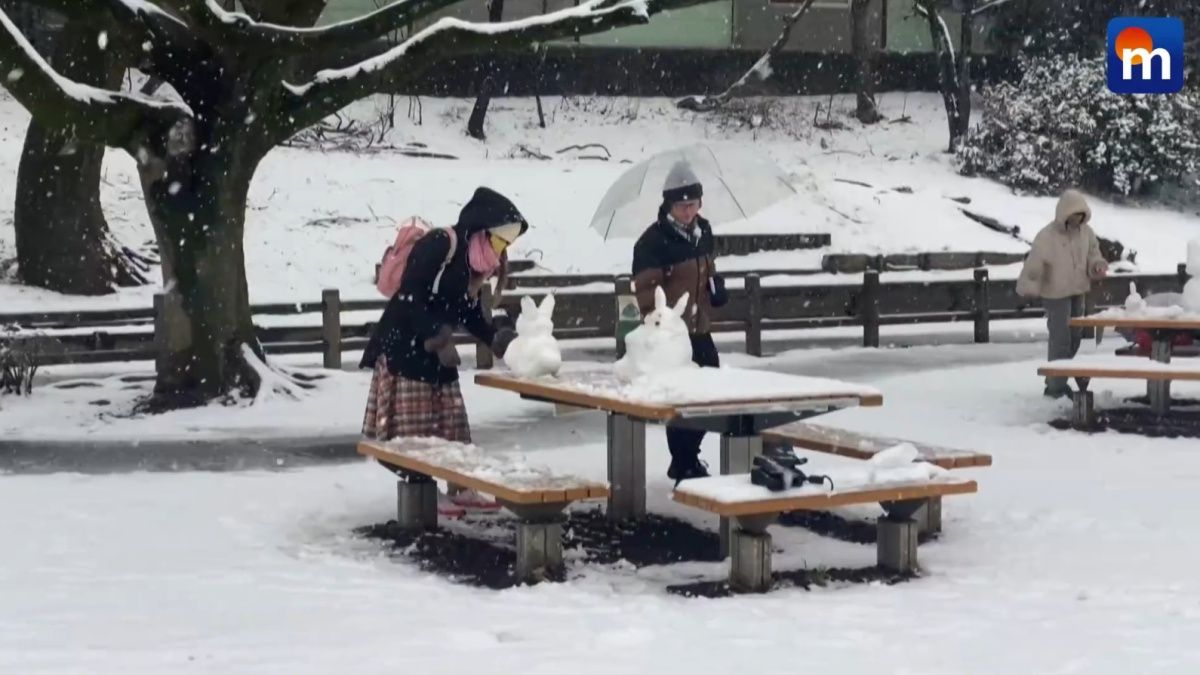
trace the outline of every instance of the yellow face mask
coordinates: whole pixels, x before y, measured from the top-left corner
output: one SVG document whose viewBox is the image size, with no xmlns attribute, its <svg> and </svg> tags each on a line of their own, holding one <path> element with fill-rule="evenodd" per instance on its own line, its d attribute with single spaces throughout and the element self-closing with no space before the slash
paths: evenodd
<svg viewBox="0 0 1200 675">
<path fill-rule="evenodd" d="M 492 233 L 489 233 L 489 242 L 494 252 L 498 255 L 502 254 L 510 244 L 508 241 Z"/>
</svg>

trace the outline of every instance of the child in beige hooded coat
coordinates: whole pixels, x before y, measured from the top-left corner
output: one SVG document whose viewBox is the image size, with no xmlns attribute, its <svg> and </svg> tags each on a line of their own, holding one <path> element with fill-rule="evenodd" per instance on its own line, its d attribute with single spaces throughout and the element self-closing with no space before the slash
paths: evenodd
<svg viewBox="0 0 1200 675">
<path fill-rule="evenodd" d="M 1048 360 L 1071 359 L 1077 352 L 1082 340 L 1082 330 L 1069 327 L 1069 319 L 1083 315 L 1084 295 L 1090 291 L 1093 282 L 1106 277 L 1108 266 L 1100 251 L 1099 239 L 1089 224 L 1091 211 L 1082 194 L 1074 190 L 1067 190 L 1061 196 L 1057 205 L 1055 219 L 1041 230 L 1035 238 L 1017 283 L 1018 295 L 1041 298 L 1045 309 L 1049 333 Z M 1057 398 L 1070 393 L 1066 378 L 1046 378 L 1045 396 Z"/>
</svg>

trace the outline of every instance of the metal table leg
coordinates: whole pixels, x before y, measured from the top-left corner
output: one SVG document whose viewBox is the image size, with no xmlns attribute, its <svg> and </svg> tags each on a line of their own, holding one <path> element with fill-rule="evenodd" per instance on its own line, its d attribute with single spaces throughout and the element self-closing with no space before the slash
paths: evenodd
<svg viewBox="0 0 1200 675">
<path fill-rule="evenodd" d="M 646 512 L 645 500 L 646 492 L 645 459 L 645 422 L 614 413 L 608 415 L 607 426 L 608 458 L 608 478 L 610 486 L 607 514 L 609 521 L 643 517 Z"/>
<path fill-rule="evenodd" d="M 1170 390 L 1170 381 L 1164 380 L 1162 381 L 1151 381 L 1147 383 L 1148 393 L 1151 408 L 1157 415 L 1166 415 L 1169 411 L 1171 399 Z M 1161 331 L 1154 331 L 1152 338 L 1151 360 L 1163 363 L 1169 363 L 1171 359 L 1171 334 Z"/>
<path fill-rule="evenodd" d="M 762 437 L 758 435 L 738 436 L 722 433 L 720 449 L 720 475 L 725 475 L 737 473 L 749 473 L 754 457 L 762 454 L 763 448 Z M 722 517 L 720 521 L 720 553 L 723 558 L 729 555 L 729 545 L 731 538 L 731 528 L 733 524 L 731 519 Z"/>
</svg>

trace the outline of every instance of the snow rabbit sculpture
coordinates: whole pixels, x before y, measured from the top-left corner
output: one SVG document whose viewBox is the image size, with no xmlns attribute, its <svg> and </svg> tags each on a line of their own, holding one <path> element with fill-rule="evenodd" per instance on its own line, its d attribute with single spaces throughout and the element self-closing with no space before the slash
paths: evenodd
<svg viewBox="0 0 1200 675">
<path fill-rule="evenodd" d="M 553 294 L 546 296 L 538 307 L 529 295 L 522 298 L 521 311 L 516 321 L 516 331 L 518 335 L 508 347 L 503 360 L 512 372 L 521 377 L 535 377 L 557 374 L 562 364 L 560 347 L 553 335 L 554 324 L 552 318 L 555 302 Z"/>
<path fill-rule="evenodd" d="M 620 379 L 627 382 L 642 374 L 696 365 L 692 362 L 692 349 L 687 327 L 682 317 L 687 307 L 689 295 L 685 292 L 673 307 L 668 305 L 665 294 L 660 286 L 655 291 L 655 309 L 645 317 L 643 324 L 629 333 L 626 338 L 626 355 L 615 364 L 615 372 Z"/>
</svg>

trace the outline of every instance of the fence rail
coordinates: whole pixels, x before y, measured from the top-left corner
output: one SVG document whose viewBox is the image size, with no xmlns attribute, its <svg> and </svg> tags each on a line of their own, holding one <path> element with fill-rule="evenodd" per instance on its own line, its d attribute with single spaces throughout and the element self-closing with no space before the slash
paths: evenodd
<svg viewBox="0 0 1200 675">
<path fill-rule="evenodd" d="M 764 332 L 850 326 L 861 326 L 863 346 L 879 347 L 881 326 L 968 321 L 974 323 L 974 341 L 989 342 L 991 322 L 1043 316 L 1039 303 L 1016 295 L 1014 280 L 991 280 L 987 269 L 976 269 L 972 280 L 883 282 L 878 271 L 867 271 L 859 284 L 763 286 L 761 273 L 744 273 L 742 288 L 730 288 L 728 304 L 713 311 L 713 332 L 744 332 L 746 353 L 762 356 Z M 0 326 L 16 324 L 20 330 L 0 335 L 0 341 L 24 338 L 39 340 L 37 359 L 43 365 L 156 359 L 161 348 L 155 340 L 155 324 L 163 325 L 167 304 L 165 295 L 158 294 L 154 309 L 132 309 L 0 314 Z M 256 318 L 314 314 L 314 326 L 258 326 L 257 335 L 267 354 L 322 353 L 325 367 L 341 368 L 343 352 L 364 349 L 374 322 L 345 322 L 342 314 L 357 311 L 383 311 L 384 300 L 342 300 L 337 289 L 327 289 L 319 302 L 262 304 L 251 307 Z M 610 291 L 560 293 L 556 299 L 555 335 L 560 339 L 611 338 L 619 355 L 624 347 L 618 312 L 623 300 L 629 303 L 629 277 L 615 277 Z M 1088 298 L 1089 310 L 1122 304 L 1132 280 L 1143 294 L 1178 291 L 1188 278 L 1183 264 L 1174 275 L 1115 275 L 1096 284 Z M 498 303 L 492 303 L 490 287 L 485 287 L 485 302 L 495 310 L 514 318 L 519 314 L 521 293 L 502 294 Z M 492 367 L 491 350 L 464 333 L 455 336 L 459 344 L 475 343 L 477 364 L 482 368 Z"/>
</svg>

